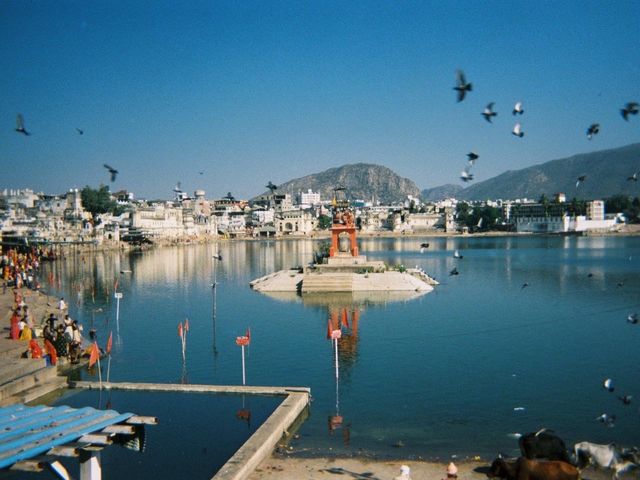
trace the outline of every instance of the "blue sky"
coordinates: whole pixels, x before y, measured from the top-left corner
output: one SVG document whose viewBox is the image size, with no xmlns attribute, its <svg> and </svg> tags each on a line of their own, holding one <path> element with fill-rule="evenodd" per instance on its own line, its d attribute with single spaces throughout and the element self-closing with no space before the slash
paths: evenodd
<svg viewBox="0 0 640 480">
<path fill-rule="evenodd" d="M 481 155 L 473 170 L 477 182 L 513 170 L 583 152 L 617 147 L 640 141 L 640 115 L 624 122 L 618 110 L 628 101 L 640 101 L 640 1 L 422 1 L 310 1 L 165 2 L 159 1 L 60 2 L 11 0 L 0 4 L 0 188 L 31 188 L 48 193 L 62 193 L 69 188 L 109 184 L 112 191 L 126 189 L 146 198 L 170 198 L 177 180 L 187 192 L 203 188 L 212 199 L 230 192 L 244 198 L 263 192 L 268 181 L 281 182 L 349 163 L 365 162 L 385 165 L 423 188 L 457 182 L 470 150 Z M 463 69 L 474 90 L 459 104 L 453 89 L 457 68 Z M 510 134 L 515 121 L 510 112 L 516 100 L 524 103 L 522 140 Z M 498 114 L 491 126 L 479 114 L 491 100 Z M 14 132 L 16 113 L 23 113 L 29 138 Z M 601 123 L 601 133 L 589 142 L 584 134 L 591 123 Z M 121 171 L 116 181 L 110 183 L 104 162 Z"/>
</svg>

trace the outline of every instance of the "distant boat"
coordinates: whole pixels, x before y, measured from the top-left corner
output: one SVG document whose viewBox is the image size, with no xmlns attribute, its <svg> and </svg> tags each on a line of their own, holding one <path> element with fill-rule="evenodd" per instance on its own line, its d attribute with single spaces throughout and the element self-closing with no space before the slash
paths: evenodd
<svg viewBox="0 0 640 480">
<path fill-rule="evenodd" d="M 456 258 L 461 259 L 464 257 L 460 254 L 459 250 L 455 250 L 453 255 L 455 259 Z"/>
</svg>

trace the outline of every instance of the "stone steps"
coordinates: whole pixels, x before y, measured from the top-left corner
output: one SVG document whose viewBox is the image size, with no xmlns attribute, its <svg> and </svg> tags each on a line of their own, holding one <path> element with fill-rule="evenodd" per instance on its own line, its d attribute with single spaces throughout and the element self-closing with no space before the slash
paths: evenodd
<svg viewBox="0 0 640 480">
<path fill-rule="evenodd" d="M 18 357 L 7 361 L 3 361 L 0 367 L 0 389 L 6 384 L 14 380 L 36 372 L 46 366 L 46 363 L 44 359 L 32 359 L 22 358 Z"/>
<path fill-rule="evenodd" d="M 16 378 L 0 386 L 0 402 L 15 403 L 9 400 L 12 397 L 16 397 L 22 392 L 28 390 L 37 385 L 45 383 L 52 379 L 57 377 L 57 367 L 44 367 L 44 359 L 40 368 L 24 375 Z M 25 362 L 36 361 L 26 359 Z"/>
<path fill-rule="evenodd" d="M 349 273 L 338 273 L 334 274 L 305 274 L 302 283 L 302 293 L 319 292 L 348 292 L 353 290 L 353 274 Z"/>
<path fill-rule="evenodd" d="M 26 403 L 31 402 L 54 391 L 68 386 L 67 377 L 55 376 L 48 380 L 37 384 L 28 389 L 21 392 L 14 396 L 12 403 Z M 55 368 L 51 369 L 55 371 Z"/>
</svg>

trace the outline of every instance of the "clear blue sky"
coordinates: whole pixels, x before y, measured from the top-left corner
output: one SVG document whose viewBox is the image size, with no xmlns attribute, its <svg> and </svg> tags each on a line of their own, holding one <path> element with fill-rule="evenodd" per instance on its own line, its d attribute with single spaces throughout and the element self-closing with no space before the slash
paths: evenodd
<svg viewBox="0 0 640 480">
<path fill-rule="evenodd" d="M 0 4 L 0 188 L 30 188 L 60 194 L 69 188 L 109 184 L 112 191 L 126 189 L 146 198 L 170 198 L 177 180 L 189 192 L 202 187 L 212 199 L 231 191 L 236 197 L 249 197 L 264 191 L 267 181 L 281 182 L 349 163 L 364 162 L 385 165 L 424 188 L 457 182 L 470 150 L 481 155 L 473 170 L 477 182 L 504 172 L 571 155 L 640 142 L 640 114 L 624 123 L 618 111 L 627 101 L 640 101 L 640 1 L 364 1 L 186 1 L 40 1 L 8 0 Z M 453 89 L 457 68 L 463 69 L 474 90 L 459 104 Z M 510 133 L 515 122 L 510 110 L 518 99 L 525 104 L 521 120 L 525 136 L 521 140 Z M 491 126 L 479 113 L 492 100 L 499 115 Z M 16 113 L 23 113 L 30 138 L 14 132 Z M 601 133 L 589 142 L 584 131 L 593 122 L 601 123 Z M 116 167 L 121 173 L 111 185 L 103 162 Z M 81 137 L 74 128 L 85 129 Z"/>
</svg>

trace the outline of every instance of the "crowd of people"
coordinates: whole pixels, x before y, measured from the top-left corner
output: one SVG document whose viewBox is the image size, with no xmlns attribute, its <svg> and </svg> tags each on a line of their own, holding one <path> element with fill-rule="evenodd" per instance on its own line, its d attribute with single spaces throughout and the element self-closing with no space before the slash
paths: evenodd
<svg viewBox="0 0 640 480">
<path fill-rule="evenodd" d="M 3 288 L 11 287 L 20 288 L 24 287 L 32 289 L 39 289 L 40 287 L 35 275 L 36 272 L 42 259 L 52 258 L 52 251 L 39 247 L 34 247 L 26 252 L 21 252 L 17 249 L 11 248 L 3 251 L 0 257 L 0 274 L 4 282 Z"/>
</svg>

